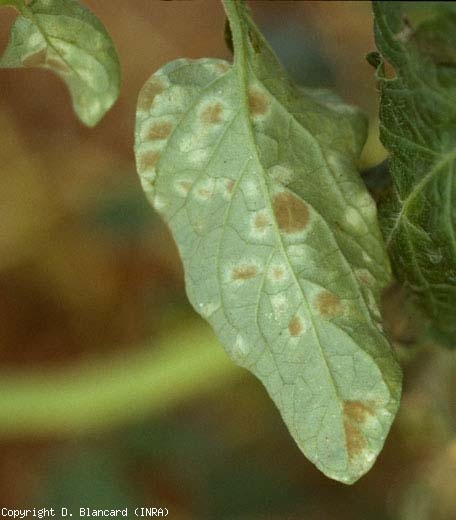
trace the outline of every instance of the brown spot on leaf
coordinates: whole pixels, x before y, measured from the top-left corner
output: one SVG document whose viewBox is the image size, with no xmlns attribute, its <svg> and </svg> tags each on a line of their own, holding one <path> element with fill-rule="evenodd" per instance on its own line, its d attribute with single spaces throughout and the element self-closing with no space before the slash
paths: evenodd
<svg viewBox="0 0 456 520">
<path fill-rule="evenodd" d="M 228 63 L 224 62 L 219 62 L 215 64 L 216 71 L 217 70 L 222 73 L 224 73 L 228 71 L 230 67 L 230 66 Z"/>
<path fill-rule="evenodd" d="M 352 460 L 358 457 L 363 451 L 366 447 L 366 441 L 364 437 L 360 431 L 358 426 L 350 422 L 344 417 L 344 428 L 346 449 L 348 454 L 348 458 Z"/>
<path fill-rule="evenodd" d="M 253 277 L 257 274 L 258 270 L 256 266 L 252 265 L 242 265 L 244 266 L 239 266 L 232 270 L 232 276 L 233 280 L 245 280 Z"/>
<path fill-rule="evenodd" d="M 299 336 L 302 334 L 303 330 L 302 324 L 300 319 L 298 315 L 295 315 L 291 320 L 289 323 L 288 328 L 290 335 L 294 337 Z"/>
<path fill-rule="evenodd" d="M 46 62 L 46 64 L 54 70 L 58 72 L 67 73 L 69 73 L 71 70 L 66 63 L 58 59 L 54 58 L 48 58 Z"/>
<path fill-rule="evenodd" d="M 212 197 L 214 193 L 213 189 L 207 188 L 199 188 L 197 192 L 199 196 L 203 199 L 207 200 L 211 198 Z"/>
<path fill-rule="evenodd" d="M 372 285 L 372 277 L 368 271 L 364 269 L 360 269 L 356 271 L 357 280 L 358 279 L 359 280 L 361 284 L 368 286 Z"/>
<path fill-rule="evenodd" d="M 233 191 L 235 184 L 235 182 L 231 179 L 227 181 L 226 186 L 226 190 L 229 195 L 231 195 Z"/>
<path fill-rule="evenodd" d="M 147 132 L 146 139 L 153 140 L 159 140 L 167 138 L 170 134 L 172 130 L 172 124 L 169 122 L 160 122 L 152 125 Z"/>
<path fill-rule="evenodd" d="M 44 48 L 39 51 L 33 54 L 29 55 L 25 58 L 22 61 L 22 65 L 25 67 L 43 66 L 46 62 L 47 50 L 48 49 Z"/>
<path fill-rule="evenodd" d="M 184 195 L 187 195 L 189 192 L 192 186 L 192 183 L 189 181 L 183 180 L 178 182 L 178 188 L 180 192 Z"/>
<path fill-rule="evenodd" d="M 307 205 L 302 200 L 288 192 L 283 192 L 276 195 L 273 203 L 274 213 L 279 229 L 286 233 L 291 233 L 301 231 L 307 226 L 309 219 L 309 211 Z"/>
<path fill-rule="evenodd" d="M 285 275 L 285 271 L 279 266 L 274 266 L 271 270 L 271 276 L 274 280 L 279 281 L 283 279 Z"/>
<path fill-rule="evenodd" d="M 345 400 L 344 403 L 344 415 L 353 421 L 360 423 L 364 422 L 368 416 L 372 416 L 375 415 L 376 406 L 374 401 L 366 400 L 368 401 L 350 400 Z"/>
<path fill-rule="evenodd" d="M 149 151 L 144 153 L 139 156 L 138 165 L 138 169 L 141 173 L 148 170 L 154 168 L 160 157 L 160 153 L 156 151 Z"/>
<path fill-rule="evenodd" d="M 269 219 L 267 215 L 263 213 L 258 213 L 255 217 L 253 222 L 254 228 L 258 231 L 263 231 L 268 227 L 269 223 Z"/>
<path fill-rule="evenodd" d="M 201 119 L 203 123 L 210 124 L 215 124 L 221 122 L 222 120 L 221 116 L 223 108 L 221 103 L 214 103 L 209 105 L 202 111 L 201 115 Z"/>
<path fill-rule="evenodd" d="M 253 87 L 249 87 L 248 98 L 249 110 L 251 114 L 255 116 L 259 116 L 264 115 L 267 111 L 269 102 L 265 94 L 259 90 Z"/>
<path fill-rule="evenodd" d="M 336 295 L 328 291 L 322 291 L 317 295 L 316 302 L 318 311 L 321 316 L 328 318 L 332 318 L 342 314 L 343 310 L 340 300 Z"/>
<path fill-rule="evenodd" d="M 165 86 L 158 78 L 153 78 L 145 84 L 140 93 L 138 100 L 138 108 L 142 110 L 149 110 L 156 96 L 165 90 Z"/>
<path fill-rule="evenodd" d="M 349 459 L 352 460 L 358 457 L 363 451 L 367 445 L 365 438 L 360 429 L 361 425 L 365 422 L 368 416 L 375 414 L 375 404 L 371 401 L 345 400 L 343 406 L 344 428 L 346 447 Z"/>
</svg>

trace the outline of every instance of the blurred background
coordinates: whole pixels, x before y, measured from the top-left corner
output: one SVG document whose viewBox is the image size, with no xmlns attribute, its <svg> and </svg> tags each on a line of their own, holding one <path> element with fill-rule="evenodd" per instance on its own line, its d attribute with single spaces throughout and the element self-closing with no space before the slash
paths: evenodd
<svg viewBox="0 0 456 520">
<path fill-rule="evenodd" d="M 405 371 L 404 395 L 399 415 L 374 469 L 350 488 L 325 478 L 301 455 L 261 385 L 250 374 L 230 363 L 209 329 L 197 317 L 186 300 L 181 265 L 169 232 L 146 202 L 137 179 L 132 152 L 136 94 L 151 73 L 168 61 L 180 57 L 230 57 L 223 40 L 224 16 L 217 1 L 84 0 L 85 4 L 102 20 L 117 46 L 124 77 L 120 99 L 95 129 L 86 129 L 75 119 L 64 83 L 47 71 L 31 70 L 0 70 L 0 504 L 4 507 L 68 507 L 76 519 L 78 508 L 167 507 L 173 520 L 319 520 L 332 519 L 433 520 L 456 518 L 455 362 L 452 354 L 431 346 L 412 348 L 413 331 L 398 294 L 392 290 L 385 310 Z M 386 155 L 377 138 L 377 98 L 372 70 L 364 56 L 374 48 L 369 2 L 250 2 L 257 22 L 296 81 L 308 86 L 330 87 L 344 99 L 362 107 L 371 117 L 371 134 L 360 164 L 364 170 L 381 162 Z M 0 10 L 0 50 L 5 47 L 14 11 Z"/>
</svg>

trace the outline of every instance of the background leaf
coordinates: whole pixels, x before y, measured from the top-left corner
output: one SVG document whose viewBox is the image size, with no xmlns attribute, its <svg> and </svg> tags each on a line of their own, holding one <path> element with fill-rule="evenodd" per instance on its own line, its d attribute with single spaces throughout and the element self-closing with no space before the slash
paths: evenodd
<svg viewBox="0 0 456 520">
<path fill-rule="evenodd" d="M 94 127 L 111 107 L 118 97 L 120 86 L 120 68 L 113 42 L 99 20 L 86 8 L 74 0 L 34 0 L 27 4 L 23 1 L 7 2 L 21 10 L 12 27 L 9 43 L 0 61 L 0 67 L 8 68 L 25 67 L 38 67 L 52 70 L 64 80 L 70 91 L 75 112 L 84 124 Z"/>
<path fill-rule="evenodd" d="M 296 87 L 285 74 L 241 3 L 226 1 L 225 6 L 232 29 L 235 54 L 234 66 L 216 59 L 178 60 L 167 64 L 150 78 L 141 92 L 138 102 L 136 137 L 137 166 L 147 195 L 171 228 L 184 263 L 188 296 L 197 311 L 210 322 L 233 360 L 252 371 L 263 382 L 303 453 L 327 475 L 348 484 L 355 481 L 370 468 L 383 444 L 398 405 L 400 390 L 400 372 L 382 329 L 378 307 L 379 290 L 387 284 L 390 277 L 387 257 L 376 221 L 376 209 L 355 168 L 365 137 L 365 120 L 357 110 L 342 104 L 336 97 L 324 91 L 310 91 Z"/>
<path fill-rule="evenodd" d="M 435 16 L 413 27 L 402 17 L 400 2 L 374 2 L 376 43 L 382 55 L 394 69 L 395 78 L 388 74 L 383 60 L 378 64 L 377 77 L 381 95 L 380 115 L 381 123 L 381 140 L 391 154 L 390 169 L 394 184 L 394 192 L 382 204 L 383 225 L 396 276 L 412 290 L 432 320 L 439 337 L 451 345 L 456 347 L 456 322 L 454 318 L 456 305 L 456 214 L 454 208 L 456 196 L 456 15 L 454 8 L 443 3 L 426 4 Z"/>
</svg>

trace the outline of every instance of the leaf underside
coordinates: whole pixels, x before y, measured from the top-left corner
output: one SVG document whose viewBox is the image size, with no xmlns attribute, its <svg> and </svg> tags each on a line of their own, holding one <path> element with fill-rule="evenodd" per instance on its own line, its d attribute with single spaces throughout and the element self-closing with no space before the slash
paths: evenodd
<svg viewBox="0 0 456 520">
<path fill-rule="evenodd" d="M 63 79 L 71 94 L 74 110 L 82 122 L 88 126 L 95 126 L 118 98 L 120 86 L 120 68 L 113 42 L 99 20 L 86 8 L 74 0 L 34 0 L 28 4 L 22 0 L 9 3 L 19 9 L 20 13 L 12 25 L 8 46 L 0 60 L 0 67 L 7 68 L 30 67 L 38 67 L 51 70 Z"/>
<path fill-rule="evenodd" d="M 396 277 L 409 287 L 430 318 L 437 335 L 451 346 L 456 347 L 456 180 L 456 14 L 453 5 L 444 3 L 428 4 L 436 16 L 413 28 L 402 15 L 400 2 L 374 2 L 376 47 L 394 69 L 395 78 L 388 77 L 383 60 L 377 66 L 377 77 L 381 95 L 380 116 L 381 123 L 380 132 L 381 140 L 391 154 L 390 169 L 394 184 L 394 191 L 381 207 L 382 223 Z"/>
<path fill-rule="evenodd" d="M 254 373 L 263 383 L 303 453 L 325 474 L 344 483 L 352 483 L 371 467 L 382 446 L 398 406 L 401 374 L 382 330 L 378 308 L 379 291 L 390 281 L 389 265 L 376 219 L 376 209 L 355 168 L 365 136 L 365 121 L 358 111 L 325 92 L 302 90 L 290 82 L 241 2 L 224 2 L 233 35 L 235 61 L 233 65 L 218 59 L 178 60 L 165 65 L 146 82 L 138 99 L 135 149 L 138 169 L 146 194 L 172 230 L 184 264 L 188 296 L 195 309 L 210 322 L 231 358 Z"/>
</svg>

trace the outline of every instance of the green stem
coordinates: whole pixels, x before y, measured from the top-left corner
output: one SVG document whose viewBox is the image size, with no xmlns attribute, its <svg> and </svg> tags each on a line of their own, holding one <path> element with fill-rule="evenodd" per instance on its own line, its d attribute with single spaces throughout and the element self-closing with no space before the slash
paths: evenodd
<svg viewBox="0 0 456 520">
<path fill-rule="evenodd" d="M 0 395 L 0 437 L 42 435 L 58 435 L 104 428 L 149 414 L 158 414 L 181 402 L 185 402 L 197 394 L 219 386 L 224 382 L 240 375 L 242 371 L 228 360 L 226 355 L 217 343 L 209 328 L 201 325 L 190 325 L 183 332 L 170 334 L 151 349 L 147 346 L 136 353 L 116 357 L 109 360 L 87 362 L 81 366 L 60 372 L 0 373 L 1 390 Z"/>
</svg>

